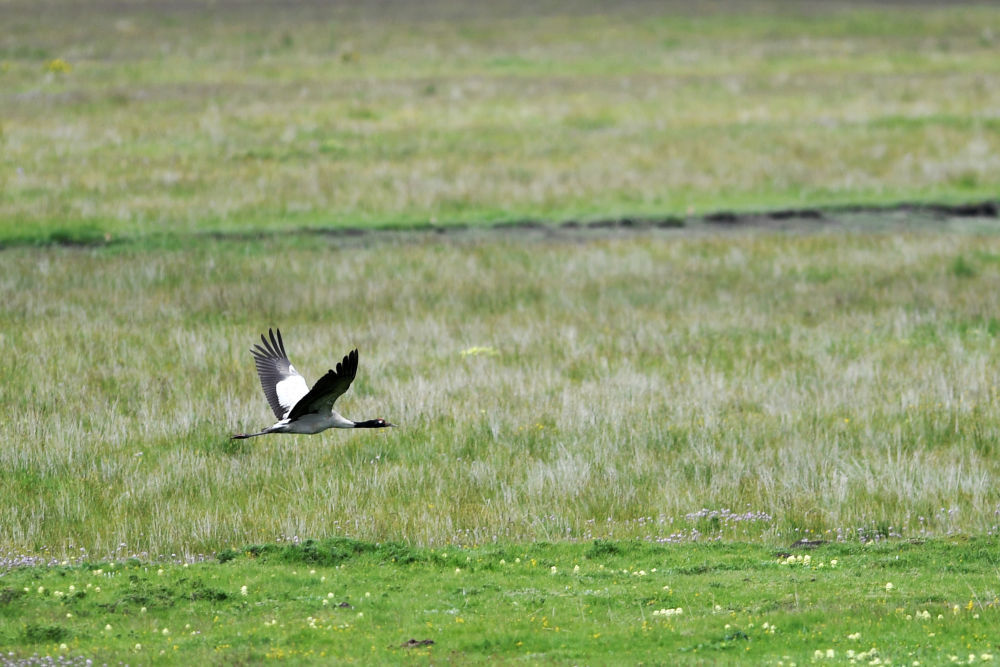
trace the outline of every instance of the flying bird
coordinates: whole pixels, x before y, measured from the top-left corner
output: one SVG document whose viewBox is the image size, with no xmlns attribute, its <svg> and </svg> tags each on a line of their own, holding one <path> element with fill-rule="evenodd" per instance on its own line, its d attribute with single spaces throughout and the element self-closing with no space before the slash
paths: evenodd
<svg viewBox="0 0 1000 667">
<path fill-rule="evenodd" d="M 261 335 L 262 345 L 256 345 L 251 349 L 262 388 L 272 410 L 279 421 L 259 432 L 233 435 L 231 439 L 244 439 L 272 433 L 315 434 L 331 428 L 382 428 L 395 426 L 382 419 L 355 422 L 344 417 L 332 408 L 336 400 L 347 391 L 356 375 L 358 367 L 358 349 L 351 351 L 335 368 L 330 370 L 309 389 L 305 379 L 294 367 L 287 357 L 280 331 L 268 329 L 269 340 Z"/>
</svg>

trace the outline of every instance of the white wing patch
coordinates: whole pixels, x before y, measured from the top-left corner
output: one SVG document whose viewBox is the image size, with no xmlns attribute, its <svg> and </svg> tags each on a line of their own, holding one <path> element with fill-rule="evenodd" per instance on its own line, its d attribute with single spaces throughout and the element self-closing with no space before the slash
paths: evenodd
<svg viewBox="0 0 1000 667">
<path fill-rule="evenodd" d="M 295 404 L 304 396 L 308 393 L 308 387 L 304 378 L 296 373 L 277 383 L 275 386 L 276 393 L 279 403 L 283 409 L 286 416 Z M 293 367 L 291 372 L 295 373 Z"/>
</svg>

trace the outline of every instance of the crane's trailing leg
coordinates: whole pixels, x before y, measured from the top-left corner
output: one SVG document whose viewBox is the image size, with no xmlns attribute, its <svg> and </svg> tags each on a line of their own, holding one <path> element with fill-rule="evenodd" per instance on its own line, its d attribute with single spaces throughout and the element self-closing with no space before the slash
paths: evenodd
<svg viewBox="0 0 1000 667">
<path fill-rule="evenodd" d="M 263 435 L 269 433 L 268 429 L 260 432 L 248 434 L 234 434 L 230 439 L 246 439 Z"/>
</svg>

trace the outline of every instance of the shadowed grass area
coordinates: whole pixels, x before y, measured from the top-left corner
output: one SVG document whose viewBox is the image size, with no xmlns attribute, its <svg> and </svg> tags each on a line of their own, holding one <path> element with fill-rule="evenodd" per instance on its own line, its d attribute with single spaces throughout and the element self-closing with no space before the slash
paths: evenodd
<svg viewBox="0 0 1000 667">
<path fill-rule="evenodd" d="M 1000 10 L 989 4 L 934 6 L 929 4 L 735 3 L 690 8 L 687 3 L 475 3 L 440 2 L 355 4 L 188 3 L 115 3 L 113 10 L 76 2 L 26 3 L 8 0 L 2 8 L 9 28 L 0 39 L 0 101 L 5 109 L 0 143 L 0 240 L 40 241 L 230 230 L 584 218 L 909 199 L 966 200 L 994 196 L 1000 184 L 997 59 Z"/>
<path fill-rule="evenodd" d="M 210 552 L 232 544 L 332 535 L 427 544 L 632 537 L 672 542 L 710 536 L 767 541 L 819 535 L 844 539 L 994 532 L 998 521 L 996 348 L 1000 243 L 986 221 L 944 231 L 890 228 L 864 235 L 828 220 L 826 230 L 806 233 L 756 231 L 704 234 L 696 229 L 529 241 L 506 236 L 418 235 L 382 238 L 296 237 L 241 242 L 205 239 L 190 247 L 4 250 L 0 406 L 8 419 L 0 433 L 0 495 L 11 509 L 2 538 L 9 550 L 108 553 L 123 543 L 135 553 Z M 349 418 L 387 418 L 401 427 L 381 432 L 328 432 L 316 437 L 274 436 L 233 444 L 227 436 L 271 423 L 247 349 L 268 326 L 280 326 L 295 365 L 312 381 L 356 345 L 362 350 L 360 375 L 340 407 Z"/>
</svg>

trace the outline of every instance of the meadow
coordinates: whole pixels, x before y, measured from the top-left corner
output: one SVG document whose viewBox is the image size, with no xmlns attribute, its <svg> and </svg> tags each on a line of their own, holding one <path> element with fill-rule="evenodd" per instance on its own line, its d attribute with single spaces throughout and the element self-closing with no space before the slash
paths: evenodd
<svg viewBox="0 0 1000 667">
<path fill-rule="evenodd" d="M 220 230 L 238 231 L 340 226 L 403 226 L 530 219 L 565 220 L 843 203 L 888 202 L 906 199 L 961 201 L 994 197 L 1000 184 L 1000 60 L 1000 12 L 990 3 L 906 4 L 803 2 L 686 3 L 682 2 L 464 3 L 448 1 L 357 3 L 179 2 L 99 2 L 3 0 L 0 42 L 0 179 L 0 241 L 88 240 Z"/>
<path fill-rule="evenodd" d="M 996 634 L 1000 613 L 996 575 L 997 540 L 940 540 L 923 543 L 845 543 L 785 552 L 759 545 L 725 543 L 666 546 L 630 541 L 509 545 L 438 549 L 414 548 L 398 543 L 373 544 L 338 538 L 294 545 L 267 545 L 220 553 L 217 560 L 184 564 L 115 560 L 17 569 L 0 578 L 0 640 L 8 650 L 0 656 L 0 664 L 31 664 L 29 656 L 53 655 L 53 664 L 192 664 L 330 664 L 538 663 L 555 664 L 768 664 L 772 665 L 919 664 L 994 664 L 997 659 Z"/>
<path fill-rule="evenodd" d="M 632 538 L 666 541 L 705 536 L 784 542 L 811 535 L 872 538 L 994 532 L 998 523 L 996 338 L 1000 272 L 1000 239 L 987 220 L 969 219 L 944 232 L 939 223 L 858 233 L 833 221 L 800 232 L 688 228 L 536 240 L 503 232 L 446 236 L 422 233 L 386 238 L 302 237 L 245 241 L 203 240 L 184 249 L 23 247 L 4 250 L 2 396 L 6 418 L 0 450 L 4 498 L 16 498 L 2 538 L 7 549 L 109 555 L 126 544 L 130 555 L 200 554 L 251 542 L 330 535 L 431 545 L 563 539 Z M 229 441 L 227 436 L 271 423 L 248 348 L 268 326 L 282 326 L 293 363 L 312 381 L 356 345 L 361 351 L 361 370 L 341 408 L 349 417 L 390 419 L 399 429 Z"/>
<path fill-rule="evenodd" d="M 997 7 L 812 3 L 667 4 L 414 4 L 114 3 L 0 1 L 0 189 L 0 647 L 0 662 L 181 662 L 341 661 L 716 662 L 991 662 L 996 646 L 1000 452 L 997 353 L 1000 271 Z M 272 423 L 248 349 L 268 327 L 281 327 L 291 360 L 312 381 L 358 346 L 361 371 L 337 407 L 352 419 L 386 418 L 399 428 L 231 441 L 228 436 Z M 888 205 L 900 202 L 995 201 L 972 212 Z"/>
</svg>

